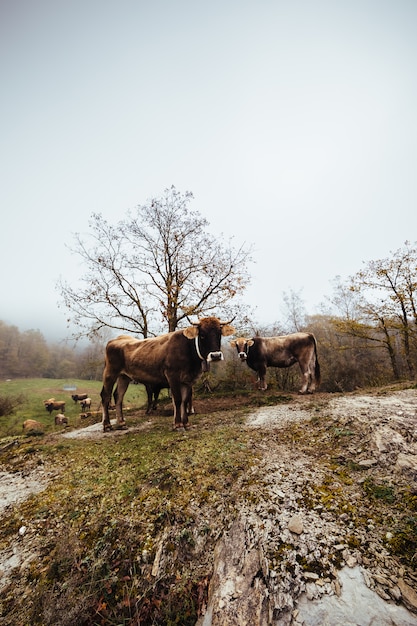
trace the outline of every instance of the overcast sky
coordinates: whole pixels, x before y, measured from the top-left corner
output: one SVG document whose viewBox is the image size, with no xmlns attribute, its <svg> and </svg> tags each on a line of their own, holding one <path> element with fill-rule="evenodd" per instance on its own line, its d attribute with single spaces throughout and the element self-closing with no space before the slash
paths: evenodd
<svg viewBox="0 0 417 626">
<path fill-rule="evenodd" d="M 153 0 L 0 0 L 1 237 L 0 260 L 2 289 L 0 319 L 24 329 L 38 329 L 47 336 L 66 336 L 66 312 L 58 307 L 56 283 L 60 276 L 75 283 L 82 269 L 67 249 L 74 232 L 88 232 L 88 219 L 95 211 L 116 222 L 129 210 L 173 185 L 181 192 L 192 191 L 195 197 L 191 207 L 209 219 L 211 231 L 254 246 L 253 280 L 246 297 L 256 308 L 255 318 L 264 325 L 282 318 L 282 292 L 300 292 L 311 315 L 332 292 L 331 282 L 337 274 L 345 278 L 361 269 L 367 260 L 382 258 L 417 236 L 417 0 Z"/>
</svg>

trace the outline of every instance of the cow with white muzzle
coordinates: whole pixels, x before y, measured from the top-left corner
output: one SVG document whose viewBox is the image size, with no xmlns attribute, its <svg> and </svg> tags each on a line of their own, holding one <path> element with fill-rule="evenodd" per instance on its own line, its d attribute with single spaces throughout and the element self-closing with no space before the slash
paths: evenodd
<svg viewBox="0 0 417 626">
<path fill-rule="evenodd" d="M 254 337 L 250 339 L 241 337 L 231 341 L 231 345 L 237 349 L 238 356 L 242 362 L 246 362 L 248 366 L 258 374 L 259 390 L 267 390 L 266 375 L 267 367 L 287 368 L 298 362 L 302 377 L 301 394 L 313 393 L 320 383 L 320 367 L 317 352 L 317 341 L 312 333 L 299 332 L 287 335 L 275 337 Z"/>
<path fill-rule="evenodd" d="M 224 359 L 221 349 L 221 338 L 235 333 L 229 322 L 224 322 L 215 317 L 208 317 L 202 319 L 183 330 L 179 330 L 156 337 L 139 340 L 128 336 L 121 336 L 109 342 L 106 347 L 105 364 L 101 394 L 103 409 L 103 431 L 111 429 L 108 409 L 114 385 L 117 380 L 116 407 L 116 415 L 117 427 L 121 428 L 126 427 L 122 409 L 123 398 L 131 380 L 144 384 L 148 389 L 170 387 L 174 412 L 174 428 L 188 427 L 188 415 L 192 406 L 192 386 L 202 372 L 209 370 L 210 364 Z"/>
</svg>

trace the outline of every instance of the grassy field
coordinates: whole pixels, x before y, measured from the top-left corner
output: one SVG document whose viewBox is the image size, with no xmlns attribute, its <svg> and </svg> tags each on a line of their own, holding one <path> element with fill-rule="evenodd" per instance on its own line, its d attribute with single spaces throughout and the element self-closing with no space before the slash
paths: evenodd
<svg viewBox="0 0 417 626">
<path fill-rule="evenodd" d="M 32 419 L 41 423 L 45 433 L 52 432 L 58 428 L 54 424 L 55 411 L 50 415 L 46 410 L 43 401 L 53 397 L 57 401 L 66 401 L 65 414 L 69 421 L 69 427 L 78 427 L 81 422 L 80 414 L 81 408 L 79 403 L 74 403 L 71 396 L 77 393 L 88 393 L 92 400 L 91 412 L 100 412 L 100 392 L 102 385 L 101 381 L 94 381 L 58 379 L 45 379 L 19 379 L 0 382 L 0 396 L 8 396 L 21 399 L 21 403 L 17 407 L 12 415 L 0 417 L 0 438 L 22 434 L 22 424 L 27 419 Z M 146 402 L 146 394 L 143 385 L 130 385 L 126 394 L 124 403 L 126 407 L 142 408 Z M 162 392 L 161 397 L 165 396 Z"/>
</svg>

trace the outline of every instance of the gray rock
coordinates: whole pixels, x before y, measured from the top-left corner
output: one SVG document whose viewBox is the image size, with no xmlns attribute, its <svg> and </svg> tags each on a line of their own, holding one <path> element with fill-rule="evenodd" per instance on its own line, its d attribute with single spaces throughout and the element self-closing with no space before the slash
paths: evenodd
<svg viewBox="0 0 417 626">
<path fill-rule="evenodd" d="M 417 594 L 415 590 L 402 579 L 399 579 L 398 584 L 398 588 L 400 589 L 403 600 L 406 606 L 417 613 Z"/>
<path fill-rule="evenodd" d="M 304 528 L 302 519 L 298 515 L 294 515 L 290 520 L 288 524 L 288 528 L 291 532 L 299 535 L 303 533 Z"/>
<path fill-rule="evenodd" d="M 299 599 L 297 606 L 298 613 L 296 621 L 306 626 L 334 626 L 340 624 L 344 626 L 350 625 L 371 626 L 417 626 L 417 616 L 402 606 L 398 606 L 381 598 L 378 594 L 367 587 L 360 567 L 353 568 L 343 568 L 338 575 L 341 587 L 340 596 L 323 596 L 316 600 L 312 601 L 304 593 Z"/>
</svg>

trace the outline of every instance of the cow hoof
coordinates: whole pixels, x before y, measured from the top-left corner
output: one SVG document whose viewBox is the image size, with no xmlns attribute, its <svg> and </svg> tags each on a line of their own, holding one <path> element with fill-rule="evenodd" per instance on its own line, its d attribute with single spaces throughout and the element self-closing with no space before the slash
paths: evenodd
<svg viewBox="0 0 417 626">
<path fill-rule="evenodd" d="M 116 430 L 127 430 L 127 425 L 124 423 L 119 423 L 121 424 L 117 424 L 115 427 Z"/>
<path fill-rule="evenodd" d="M 184 428 L 183 424 L 174 424 L 172 428 L 173 431 L 177 431 L 185 429 Z"/>
<path fill-rule="evenodd" d="M 104 434 L 105 432 L 109 432 L 113 430 L 112 426 L 111 425 L 107 425 L 109 426 L 105 426 L 103 429 Z"/>
</svg>

